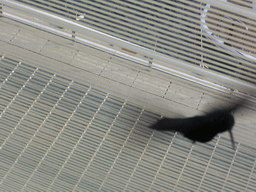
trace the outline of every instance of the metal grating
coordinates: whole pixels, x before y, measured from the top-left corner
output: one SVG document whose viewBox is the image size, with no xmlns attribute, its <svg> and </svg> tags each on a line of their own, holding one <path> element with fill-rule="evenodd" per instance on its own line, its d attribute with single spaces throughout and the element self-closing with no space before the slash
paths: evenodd
<svg viewBox="0 0 256 192">
<path fill-rule="evenodd" d="M 168 71 L 167 69 L 172 67 L 166 59 L 159 67 L 158 57 L 172 58 L 172 62 L 181 61 L 189 67 L 188 71 L 195 70 L 210 72 L 219 75 L 221 74 L 236 79 L 255 84 L 256 81 L 255 76 L 256 71 L 255 64 L 256 60 L 255 51 L 255 35 L 256 29 L 255 25 L 256 17 L 255 1 L 236 0 L 218 1 L 212 0 L 192 1 L 178 0 L 165 1 L 161 0 L 147 1 L 114 0 L 108 1 L 76 1 L 72 0 L 58 1 L 44 1 L 18 0 L 14 1 L 2 0 L 3 4 L 9 8 L 34 15 L 38 14 L 37 20 L 43 18 L 49 21 L 56 27 L 60 29 L 69 29 L 69 36 L 79 42 L 85 33 L 80 30 L 85 27 L 90 29 L 86 35 L 91 35 L 91 31 L 95 32 L 95 38 L 99 38 L 112 45 L 122 47 L 121 50 L 131 56 L 140 57 L 148 61 L 146 65 L 152 69 Z M 3 14 L 7 17 L 14 18 L 16 13 L 10 14 Z M 180 68 L 185 67 L 178 62 Z M 68 19 L 63 24 L 63 18 Z M 49 17 L 48 12 L 54 15 Z M 61 17 L 58 20 L 56 15 Z M 22 4 L 12 3 L 17 2 Z"/>
<path fill-rule="evenodd" d="M 253 90 L 255 79 L 249 75 L 254 73 L 254 16 L 255 4 L 249 1 L 216 1 L 206 0 L 201 2 L 183 1 L 144 1 L 122 1 L 31 1 L 27 0 L 19 1 L 0 0 L 0 42 L 0 109 L 0 142 L 0 191 L 181 191 L 255 191 L 256 175 L 255 166 L 256 162 L 255 97 L 250 97 L 250 106 L 244 106 L 242 112 L 235 113 L 236 123 L 234 130 L 237 151 L 232 150 L 228 135 L 223 134 L 206 144 L 193 145 L 179 134 L 154 132 L 146 127 L 162 115 L 169 116 L 189 116 L 202 113 L 206 110 L 229 102 L 229 94 L 241 96 L 241 91 Z M 232 41 L 232 35 L 238 39 L 247 37 L 249 44 Z M 245 30 L 243 22 L 250 26 L 241 36 L 239 30 Z M 226 23 L 219 28 L 212 24 L 211 20 L 219 24 Z M 219 14 L 230 9 L 234 10 L 224 15 Z M 200 49 L 193 55 L 198 45 L 194 43 L 200 43 Z M 208 34 L 205 26 L 210 26 Z M 100 21 L 104 16 L 105 22 Z M 81 14 L 86 10 L 86 15 Z"/>
<path fill-rule="evenodd" d="M 1 87 L 0 91 L 1 115 L 0 119 L 1 129 L 0 167 L 1 191 L 134 191 L 231 191 L 254 191 L 256 187 L 256 149 L 247 146 L 242 143 L 236 143 L 237 147 L 236 152 L 232 148 L 229 139 L 218 136 L 213 141 L 206 144 L 199 144 L 193 145 L 181 136 L 173 133 L 164 134 L 160 132 L 155 132 L 146 127 L 160 116 L 151 111 L 115 96 L 50 72 L 2 56 L 0 70 Z"/>
</svg>

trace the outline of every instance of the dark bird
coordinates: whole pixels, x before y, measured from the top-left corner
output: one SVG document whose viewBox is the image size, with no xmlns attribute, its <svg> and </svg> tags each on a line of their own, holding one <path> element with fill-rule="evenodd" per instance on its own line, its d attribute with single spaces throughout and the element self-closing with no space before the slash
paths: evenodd
<svg viewBox="0 0 256 192">
<path fill-rule="evenodd" d="M 232 131 L 235 121 L 232 113 L 242 104 L 240 100 L 236 105 L 220 110 L 220 109 L 212 111 L 206 115 L 201 116 L 197 116 L 186 118 L 164 118 L 159 120 L 154 124 L 150 126 L 150 128 L 161 131 L 172 131 L 181 133 L 185 137 L 191 140 L 195 143 L 196 141 L 204 143 L 212 140 L 217 134 L 222 132 L 229 131 L 233 147 L 235 149 L 234 139 L 233 138 Z"/>
</svg>

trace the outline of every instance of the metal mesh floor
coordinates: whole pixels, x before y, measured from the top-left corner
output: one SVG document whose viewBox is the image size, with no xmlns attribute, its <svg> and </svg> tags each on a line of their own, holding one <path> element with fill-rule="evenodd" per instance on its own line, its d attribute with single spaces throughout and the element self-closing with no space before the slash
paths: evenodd
<svg viewBox="0 0 256 192">
<path fill-rule="evenodd" d="M 56 74 L 4 57 L 0 62 L 0 109 L 1 115 L 0 120 L 1 130 L 0 139 L 1 143 L 0 154 L 0 191 L 122 191 L 210 191 L 254 191 L 256 187 L 256 150 L 239 142 L 236 151 L 232 149 L 230 140 L 223 137 L 216 137 L 213 141 L 206 144 L 197 143 L 194 145 L 179 134 L 155 132 L 147 127 L 160 116 L 151 111 L 115 96 Z"/>
</svg>

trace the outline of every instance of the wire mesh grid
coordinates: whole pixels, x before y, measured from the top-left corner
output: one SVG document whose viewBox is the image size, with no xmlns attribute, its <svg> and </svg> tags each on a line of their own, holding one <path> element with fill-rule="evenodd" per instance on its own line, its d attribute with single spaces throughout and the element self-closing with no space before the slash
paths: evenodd
<svg viewBox="0 0 256 192">
<path fill-rule="evenodd" d="M 233 150 L 229 139 L 219 136 L 207 144 L 196 143 L 195 145 L 177 133 L 165 133 L 154 131 L 147 127 L 160 117 L 153 112 L 128 101 L 94 88 L 42 69 L 38 68 L 4 57 L 1 61 L 0 70 L 1 87 L 0 91 L 1 115 L 0 119 L 1 129 L 0 167 L 1 191 L 122 191 L 210 191 L 254 191 L 256 187 L 256 149 L 237 142 L 237 149 Z"/>
</svg>

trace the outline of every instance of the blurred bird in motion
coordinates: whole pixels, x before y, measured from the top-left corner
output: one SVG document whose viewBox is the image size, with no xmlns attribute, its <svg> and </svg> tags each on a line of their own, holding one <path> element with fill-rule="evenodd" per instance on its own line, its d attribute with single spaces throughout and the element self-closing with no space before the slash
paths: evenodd
<svg viewBox="0 0 256 192">
<path fill-rule="evenodd" d="M 193 141 L 193 143 L 198 141 L 203 143 L 211 141 L 217 134 L 227 131 L 230 133 L 231 141 L 234 149 L 235 149 L 235 145 L 233 136 L 232 131 L 233 125 L 234 127 L 235 121 L 233 115 L 234 111 L 241 107 L 242 103 L 244 103 L 244 100 L 240 100 L 232 106 L 225 109 L 218 109 L 210 111 L 207 115 L 197 116 L 185 118 L 164 118 L 157 121 L 157 122 L 150 126 L 150 128 L 161 131 L 172 131 L 181 133 L 185 137 Z"/>
</svg>

